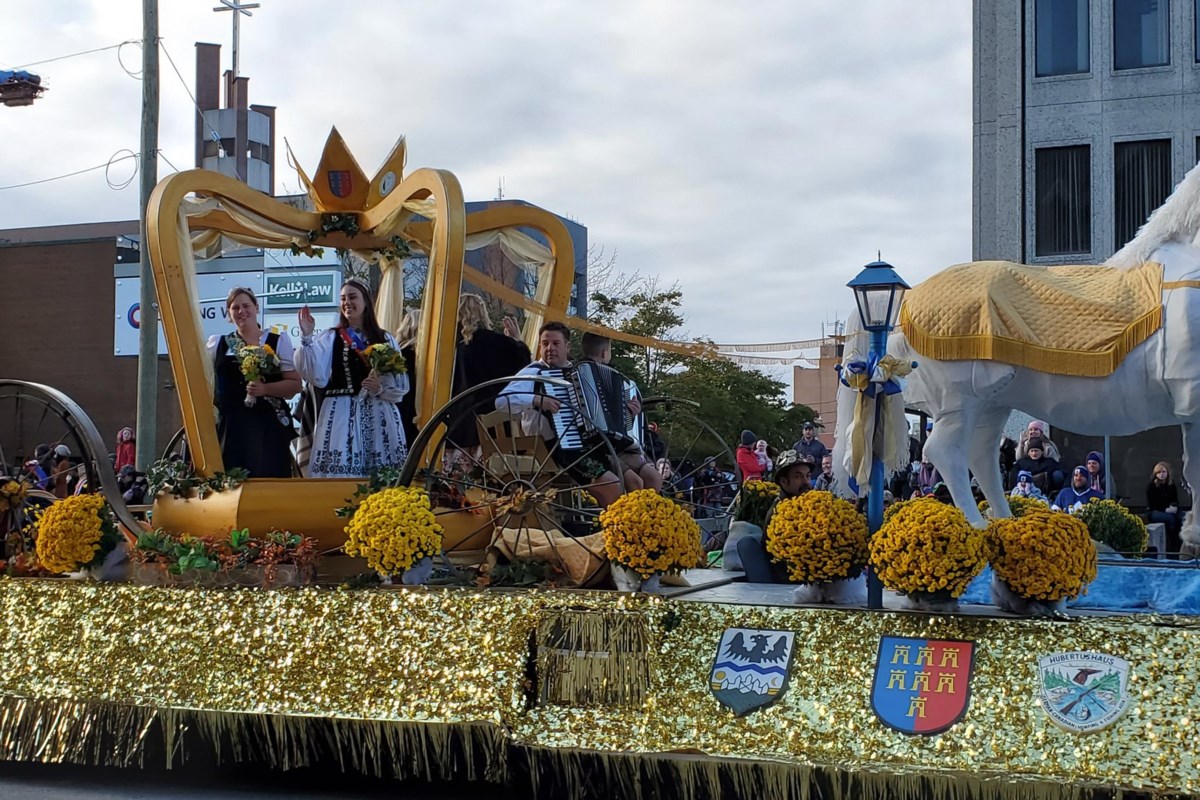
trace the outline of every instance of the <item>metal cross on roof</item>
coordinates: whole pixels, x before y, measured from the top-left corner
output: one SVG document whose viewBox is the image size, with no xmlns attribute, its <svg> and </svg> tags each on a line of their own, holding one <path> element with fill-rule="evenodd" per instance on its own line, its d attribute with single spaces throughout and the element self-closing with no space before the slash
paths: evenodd
<svg viewBox="0 0 1200 800">
<path fill-rule="evenodd" d="M 214 8 L 214 12 L 232 11 L 233 42 L 232 47 L 232 78 L 236 79 L 239 74 L 240 21 L 240 15 L 253 16 L 249 9 L 260 8 L 260 3 L 240 3 L 233 0 L 219 0 L 223 6 Z"/>
</svg>

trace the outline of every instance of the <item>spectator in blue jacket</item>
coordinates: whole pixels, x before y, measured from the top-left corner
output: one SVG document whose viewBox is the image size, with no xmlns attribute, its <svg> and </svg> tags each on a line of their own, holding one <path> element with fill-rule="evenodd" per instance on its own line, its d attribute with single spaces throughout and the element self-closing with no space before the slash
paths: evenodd
<svg viewBox="0 0 1200 800">
<path fill-rule="evenodd" d="M 1090 487 L 1088 469 L 1083 466 L 1077 466 L 1073 471 L 1071 485 L 1061 490 L 1055 498 L 1052 509 L 1056 511 L 1065 511 L 1072 513 L 1094 499 L 1103 500 L 1105 495 Z"/>
</svg>

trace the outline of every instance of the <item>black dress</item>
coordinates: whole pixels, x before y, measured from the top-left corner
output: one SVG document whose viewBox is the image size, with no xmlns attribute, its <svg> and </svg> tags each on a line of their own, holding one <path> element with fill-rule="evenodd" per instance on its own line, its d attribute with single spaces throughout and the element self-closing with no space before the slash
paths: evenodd
<svg viewBox="0 0 1200 800">
<path fill-rule="evenodd" d="M 410 346 L 399 349 L 407 367 L 410 389 L 398 404 L 400 411 L 407 443 L 410 448 L 415 441 L 418 431 L 415 420 L 416 414 L 416 391 L 417 381 L 415 347 Z"/>
<path fill-rule="evenodd" d="M 475 331 L 469 343 L 459 340 L 456 349 L 453 382 L 453 396 L 461 393 L 488 381 L 512 376 L 531 363 L 532 359 L 529 348 L 523 342 L 488 329 L 480 328 Z M 450 432 L 449 439 L 462 450 L 472 448 L 479 445 L 478 433 L 473 416 L 467 416 Z M 475 416 L 493 411 L 495 399 L 504 388 L 504 384 L 497 384 L 478 394 L 472 410 Z"/>
<path fill-rule="evenodd" d="M 254 405 L 248 407 L 244 404 L 247 382 L 242 374 L 239 362 L 229 351 L 227 337 L 221 336 L 217 343 L 214 359 L 215 390 L 214 401 L 218 415 L 217 432 L 225 468 L 245 468 L 253 478 L 292 478 L 292 467 L 289 444 L 295 434 L 290 422 L 285 426 L 280 419 L 280 411 L 287 411 L 286 403 L 277 398 L 260 397 Z M 276 350 L 279 334 L 271 332 L 263 342 Z M 283 380 L 279 376 L 268 382 Z"/>
</svg>

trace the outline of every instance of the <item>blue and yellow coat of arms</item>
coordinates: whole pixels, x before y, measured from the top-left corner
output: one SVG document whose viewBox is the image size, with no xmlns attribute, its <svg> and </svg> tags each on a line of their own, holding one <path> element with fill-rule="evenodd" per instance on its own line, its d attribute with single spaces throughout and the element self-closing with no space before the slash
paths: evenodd
<svg viewBox="0 0 1200 800">
<path fill-rule="evenodd" d="M 717 700 L 740 716 L 760 708 L 764 708 L 776 702 L 787 690 L 794 653 L 795 636 L 794 632 L 757 629 L 731 628 L 725 630 L 719 643 L 710 676 L 711 690 Z"/>
</svg>

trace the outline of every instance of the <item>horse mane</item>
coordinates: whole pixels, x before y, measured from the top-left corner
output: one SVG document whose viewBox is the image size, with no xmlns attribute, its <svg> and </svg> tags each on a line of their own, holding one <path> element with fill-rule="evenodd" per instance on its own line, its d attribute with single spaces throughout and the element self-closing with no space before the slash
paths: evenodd
<svg viewBox="0 0 1200 800">
<path fill-rule="evenodd" d="M 1189 171 L 1163 204 L 1154 211 L 1132 240 L 1104 262 L 1105 266 L 1127 269 L 1142 265 L 1160 247 L 1171 242 L 1195 244 L 1200 232 L 1200 163 Z"/>
</svg>

